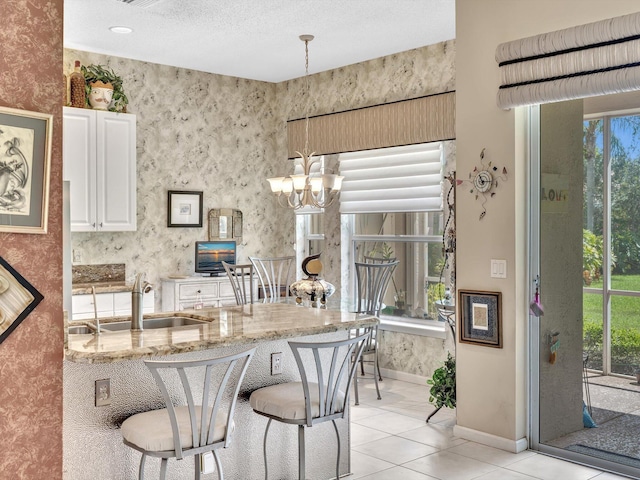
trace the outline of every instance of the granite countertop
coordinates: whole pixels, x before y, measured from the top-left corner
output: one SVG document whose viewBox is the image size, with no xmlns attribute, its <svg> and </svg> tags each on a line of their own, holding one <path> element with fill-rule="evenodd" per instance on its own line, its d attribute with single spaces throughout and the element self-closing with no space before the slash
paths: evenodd
<svg viewBox="0 0 640 480">
<path fill-rule="evenodd" d="M 101 334 L 70 334 L 66 336 L 65 356 L 67 360 L 79 363 L 107 363 L 153 356 L 181 353 L 237 344 L 250 344 L 267 341 L 340 331 L 378 324 L 378 319 L 373 316 L 286 304 L 256 304 L 175 312 L 164 312 L 147 315 L 143 318 L 158 318 L 172 316 L 188 317 L 206 321 L 202 324 L 158 329 L 110 331 L 103 330 Z M 116 321 L 128 320 L 127 316 L 100 319 L 102 325 Z M 94 323 L 85 321 L 69 322 L 69 326 Z"/>
<path fill-rule="evenodd" d="M 92 287 L 94 287 L 97 294 L 100 293 L 110 293 L 129 292 L 132 290 L 133 284 L 122 281 L 106 281 L 102 282 L 94 282 L 76 283 L 72 284 L 72 295 L 87 294 L 92 294 Z"/>
</svg>

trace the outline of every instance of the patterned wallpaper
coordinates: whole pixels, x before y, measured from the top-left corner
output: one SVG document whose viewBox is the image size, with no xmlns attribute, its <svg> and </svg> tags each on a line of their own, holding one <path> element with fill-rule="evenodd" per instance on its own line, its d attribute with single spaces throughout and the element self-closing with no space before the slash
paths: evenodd
<svg viewBox="0 0 640 480">
<path fill-rule="evenodd" d="M 25 0 L 2 0 L 3 24 L 0 33 L 2 52 L 0 56 L 0 106 L 54 114 L 50 180 L 48 234 L 37 235 L 0 233 L 0 255 L 44 295 L 44 299 L 0 346 L 0 435 L 3 447 L 0 451 L 0 477 L 15 479 L 60 479 L 62 475 L 62 367 L 63 345 L 62 286 L 62 183 L 61 125 L 64 88 L 62 69 L 63 23 L 63 0 L 36 2 Z"/>
<path fill-rule="evenodd" d="M 304 77 L 277 84 L 277 94 L 280 117 L 287 120 L 305 117 L 305 107 L 309 116 L 343 111 L 455 90 L 455 41 L 448 41 L 312 75 L 310 79 L 309 98 L 304 96 Z M 336 290 L 340 293 L 341 279 L 340 247 L 341 243 L 340 218 L 337 205 L 332 205 L 324 215 L 325 251 L 322 256 L 324 267 L 324 276 L 336 286 Z M 280 123 L 277 137 L 277 158 L 287 158 L 286 123 Z M 310 70 L 312 73 L 312 55 L 310 54 Z"/>
<path fill-rule="evenodd" d="M 193 274 L 193 243 L 207 237 L 206 223 L 202 229 L 166 227 L 166 190 L 171 189 L 204 190 L 205 213 L 209 208 L 239 208 L 244 214 L 244 236 L 239 252 L 240 257 L 294 254 L 294 214 L 289 210 L 278 207 L 268 188 L 266 177 L 292 173 L 292 165 L 287 160 L 286 121 L 311 115 L 335 112 L 455 90 L 455 42 L 449 41 L 313 75 L 312 60 L 309 97 L 304 96 L 304 78 L 274 84 L 234 78 L 85 52 L 66 50 L 64 57 L 65 71 L 71 71 L 75 59 L 85 64 L 97 63 L 109 66 L 122 76 L 130 104 L 129 112 L 137 114 L 138 208 L 138 231 L 122 233 L 73 233 L 71 246 L 82 254 L 82 263 L 125 263 L 129 281 L 139 271 L 146 272 L 148 280 L 159 286 L 161 277 L 173 274 Z M 336 204 L 324 213 L 325 249 L 323 255 L 324 275 L 340 292 L 341 262 L 340 218 Z M 160 292 L 156 291 L 156 307 L 162 302 Z"/>
<path fill-rule="evenodd" d="M 273 110 L 276 89 L 274 84 L 247 80 L 84 52 L 65 50 L 65 70 L 70 72 L 76 59 L 87 65 L 92 63 L 107 65 L 123 77 L 125 90 L 129 98 L 128 112 L 135 114 L 137 123 L 137 232 L 72 233 L 72 248 L 81 254 L 83 264 L 108 263 L 125 263 L 127 280 L 131 281 L 137 272 L 145 272 L 149 281 L 159 287 L 161 278 L 173 274 L 194 275 L 194 241 L 207 239 L 207 211 L 212 208 L 237 208 L 243 212 L 243 242 L 238 248 L 239 261 L 247 260 L 248 255 L 262 256 L 293 255 L 293 212 L 277 207 L 266 180 L 287 165 L 275 153 L 277 119 Z M 167 190 L 190 190 L 203 191 L 204 217 L 202 228 L 167 228 Z M 156 291 L 156 307 L 161 305 L 161 293 L 158 287 Z"/>
</svg>

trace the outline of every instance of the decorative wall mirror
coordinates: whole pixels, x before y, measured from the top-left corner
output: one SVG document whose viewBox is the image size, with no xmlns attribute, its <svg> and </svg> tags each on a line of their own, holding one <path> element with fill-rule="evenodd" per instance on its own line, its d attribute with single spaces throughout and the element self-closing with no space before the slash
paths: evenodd
<svg viewBox="0 0 640 480">
<path fill-rule="evenodd" d="M 235 209 L 213 209 L 209 210 L 208 218 L 209 222 L 209 240 L 232 239 L 239 243 L 242 241 L 242 211 Z"/>
</svg>

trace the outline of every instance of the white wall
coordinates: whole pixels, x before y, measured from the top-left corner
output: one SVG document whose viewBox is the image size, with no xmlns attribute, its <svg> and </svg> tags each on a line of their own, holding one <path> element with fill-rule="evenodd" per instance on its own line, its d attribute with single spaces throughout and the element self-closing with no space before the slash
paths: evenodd
<svg viewBox="0 0 640 480">
<path fill-rule="evenodd" d="M 457 434 L 511 450 L 522 449 L 527 431 L 527 356 L 528 284 L 526 243 L 527 233 L 526 202 L 527 171 L 524 109 L 502 111 L 496 107 L 496 95 L 499 83 L 499 73 L 495 58 L 495 47 L 503 42 L 634 12 L 640 8 L 637 0 L 617 0 L 613 2 L 598 0 L 456 0 L 457 176 L 463 178 L 478 165 L 480 151 L 485 147 L 487 159 L 508 170 L 510 179 L 498 187 L 495 197 L 488 200 L 486 218 L 479 220 L 480 204 L 466 187 L 459 187 L 457 193 L 457 288 L 501 291 L 503 296 L 503 349 L 495 349 L 460 343 L 457 350 Z M 488 275 L 491 258 L 507 260 L 508 279 L 493 279 Z"/>
</svg>

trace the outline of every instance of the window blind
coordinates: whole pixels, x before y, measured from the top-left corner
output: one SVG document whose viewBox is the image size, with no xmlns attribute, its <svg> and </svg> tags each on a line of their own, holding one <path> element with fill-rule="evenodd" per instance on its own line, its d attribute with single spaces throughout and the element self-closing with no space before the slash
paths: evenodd
<svg viewBox="0 0 640 480">
<path fill-rule="evenodd" d="M 497 48 L 496 57 L 501 73 L 501 83 L 497 96 L 498 106 L 505 109 L 523 105 L 539 104 L 636 90 L 640 89 L 640 12 L 500 44 Z"/>
<path fill-rule="evenodd" d="M 430 143 L 339 154 L 338 158 L 340 167 L 340 175 L 344 176 L 340 198 L 340 213 L 361 213 L 435 211 L 442 211 L 443 151 L 443 142 Z"/>
</svg>

